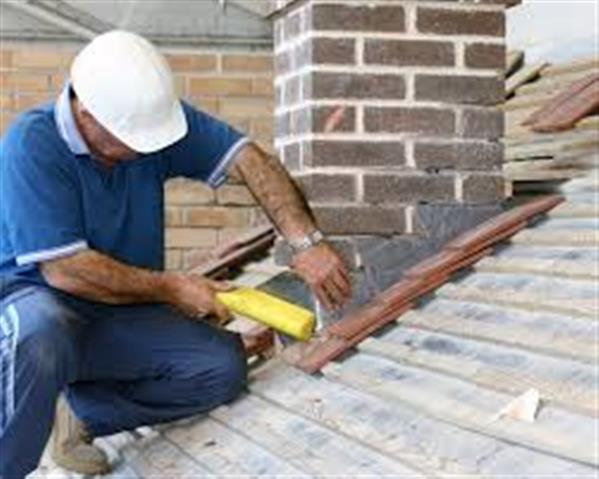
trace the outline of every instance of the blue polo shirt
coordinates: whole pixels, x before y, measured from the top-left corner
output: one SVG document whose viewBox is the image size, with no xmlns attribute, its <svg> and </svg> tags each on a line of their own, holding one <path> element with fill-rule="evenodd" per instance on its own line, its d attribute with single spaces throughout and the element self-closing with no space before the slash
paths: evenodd
<svg viewBox="0 0 599 479">
<path fill-rule="evenodd" d="M 19 284 L 45 283 L 38 267 L 39 262 L 66 256 L 89 248 L 131 265 L 157 270 L 162 269 L 164 256 L 163 184 L 170 178 L 185 177 L 203 181 L 215 189 L 226 180 L 226 171 L 238 152 L 249 140 L 230 126 L 183 102 L 188 128 L 188 134 L 175 144 L 158 152 L 139 156 L 133 160 L 121 162 L 109 169 L 93 158 L 77 129 L 70 106 L 68 84 L 56 102 L 28 111 L 17 118 L 0 140 L 0 282 L 5 294 Z"/>
</svg>

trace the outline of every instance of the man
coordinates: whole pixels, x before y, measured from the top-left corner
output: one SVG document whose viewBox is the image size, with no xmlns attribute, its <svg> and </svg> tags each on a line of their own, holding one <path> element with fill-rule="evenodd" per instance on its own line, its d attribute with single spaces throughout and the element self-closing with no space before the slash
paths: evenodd
<svg viewBox="0 0 599 479">
<path fill-rule="evenodd" d="M 70 79 L 56 103 L 21 114 L 2 139 L 0 167 L 0 277 L 2 281 L 0 319 L 0 478 L 20 479 L 36 467 L 51 430 L 57 398 L 64 391 L 73 414 L 64 404 L 59 408 L 70 420 L 58 423 L 53 457 L 60 465 L 87 474 L 107 473 L 109 466 L 104 453 L 90 444 L 94 437 L 201 413 L 236 397 L 244 385 L 247 369 L 239 336 L 214 327 L 205 320 L 209 314 L 225 320 L 230 313 L 214 296 L 227 285 L 198 276 L 163 272 L 163 183 L 171 177 L 182 176 L 196 179 L 216 188 L 229 177 L 244 181 L 284 237 L 297 249 L 292 266 L 328 308 L 341 307 L 351 294 L 348 273 L 338 254 L 322 240 L 307 205 L 282 166 L 233 128 L 176 99 L 171 74 L 165 60 L 148 41 L 128 32 L 112 31 L 96 38 L 78 54 L 72 65 Z"/>
</svg>

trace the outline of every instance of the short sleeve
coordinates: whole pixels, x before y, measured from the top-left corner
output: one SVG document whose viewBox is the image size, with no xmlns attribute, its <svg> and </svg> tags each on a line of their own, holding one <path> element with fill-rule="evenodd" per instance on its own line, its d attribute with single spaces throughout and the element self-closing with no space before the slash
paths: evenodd
<svg viewBox="0 0 599 479">
<path fill-rule="evenodd" d="M 250 141 L 246 136 L 226 123 L 203 112 L 186 103 L 182 102 L 188 126 L 188 133 L 184 138 L 164 151 L 167 164 L 166 178 L 181 176 L 203 181 L 215 189 L 225 181 L 227 177 L 226 172 L 243 146 Z"/>
<path fill-rule="evenodd" d="M 0 157 L 0 208 L 17 265 L 36 263 L 69 255 L 87 248 L 82 221 L 80 200 L 75 182 L 75 171 L 69 171 L 64 163 L 64 155 L 51 140 L 44 141 L 48 135 L 44 128 L 31 128 L 9 141 L 3 141 Z"/>
</svg>

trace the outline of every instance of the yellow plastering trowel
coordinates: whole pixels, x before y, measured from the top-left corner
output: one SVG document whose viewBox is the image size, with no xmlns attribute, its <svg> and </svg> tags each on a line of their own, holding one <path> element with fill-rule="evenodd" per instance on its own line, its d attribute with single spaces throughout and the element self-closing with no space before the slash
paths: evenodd
<svg viewBox="0 0 599 479">
<path fill-rule="evenodd" d="M 246 287 L 242 287 L 235 290 L 217 293 L 217 299 L 234 312 L 262 323 L 285 334 L 304 341 L 310 339 L 315 327 L 315 316 L 311 311 L 256 289 Z"/>
</svg>

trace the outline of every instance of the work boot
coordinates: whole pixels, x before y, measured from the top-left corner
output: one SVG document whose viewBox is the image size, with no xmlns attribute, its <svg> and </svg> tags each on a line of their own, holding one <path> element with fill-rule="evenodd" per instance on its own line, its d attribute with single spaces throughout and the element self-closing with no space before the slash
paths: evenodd
<svg viewBox="0 0 599 479">
<path fill-rule="evenodd" d="M 62 468 L 85 475 L 99 475 L 109 473 L 111 468 L 106 453 L 92 444 L 93 438 L 83 422 L 78 419 L 71 410 L 66 400 L 61 397 L 58 401 L 52 441 L 51 456 L 55 463 Z"/>
</svg>

